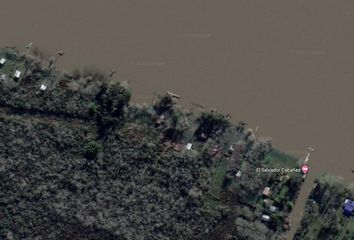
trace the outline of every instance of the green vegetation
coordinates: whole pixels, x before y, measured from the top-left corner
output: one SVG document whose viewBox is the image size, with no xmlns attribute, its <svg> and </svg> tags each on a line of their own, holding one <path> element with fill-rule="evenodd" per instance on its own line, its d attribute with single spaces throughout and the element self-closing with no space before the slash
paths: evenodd
<svg viewBox="0 0 354 240">
<path fill-rule="evenodd" d="M 195 133 L 195 137 L 196 136 L 198 140 L 205 140 L 218 134 L 222 134 L 230 125 L 229 121 L 227 119 L 224 115 L 217 113 L 202 113 L 202 114 L 197 120 L 197 121 L 199 125 Z"/>
<path fill-rule="evenodd" d="M 3 58 L 4 58 L 7 60 L 5 65 L 4 66 L 0 68 L 2 74 L 4 74 L 8 76 L 9 77 L 13 78 L 14 76 L 15 71 L 18 70 L 22 72 L 24 72 L 25 68 L 25 59 L 23 58 L 18 59 L 17 54 L 17 53 L 14 49 L 8 48 L 4 49 L 3 48 L 0 52 L 0 59 Z"/>
<path fill-rule="evenodd" d="M 208 194 L 206 196 L 205 202 L 205 206 L 208 208 L 216 208 L 219 204 L 220 206 L 220 195 L 223 189 L 223 186 L 225 178 L 227 171 L 227 166 L 225 161 L 222 161 L 212 170 L 211 181 L 209 188 Z"/>
<path fill-rule="evenodd" d="M 97 157 L 97 154 L 102 151 L 103 148 L 102 145 L 95 141 L 89 141 L 84 147 L 84 155 L 86 158 L 91 160 Z"/>
<path fill-rule="evenodd" d="M 222 161 L 218 166 L 213 169 L 212 175 L 212 179 L 210 189 L 210 193 L 217 198 L 219 197 L 221 190 L 223 186 L 224 180 L 227 170 L 227 168 L 226 161 Z"/>
<path fill-rule="evenodd" d="M 327 175 L 325 175 L 316 180 L 316 185 L 311 193 L 306 207 L 306 211 L 300 227 L 297 232 L 294 239 L 297 240 L 344 240 L 354 239 L 354 221 L 353 217 L 348 217 L 343 214 L 343 206 L 345 199 L 354 199 L 354 189 L 350 187 L 335 177 Z"/>
<path fill-rule="evenodd" d="M 123 117 L 123 112 L 129 101 L 131 96 L 130 92 L 125 89 L 118 84 L 114 84 L 109 87 L 104 82 L 101 86 L 100 90 L 97 94 L 95 100 L 97 101 L 98 109 L 97 117 L 98 133 L 99 137 L 102 138 L 106 137 L 109 132 L 113 130 L 113 128 L 117 126 Z M 90 110 L 92 113 L 92 108 Z"/>
<path fill-rule="evenodd" d="M 259 174 L 254 169 L 270 164 L 288 166 L 293 158 L 272 150 L 271 142 L 257 138 L 251 129 L 245 129 L 246 124 L 232 125 L 228 116 L 215 112 L 204 112 L 199 115 L 188 112 L 176 103 L 176 99 L 169 95 L 158 96 L 154 104 L 141 106 L 130 104 L 131 92 L 120 83 L 109 84 L 104 73 L 91 69 L 62 74 L 58 70 L 38 59 L 22 56 L 11 48 L 1 52 L 9 60 L 0 72 L 8 77 L 0 82 L 0 168 L 0 239 L 116 239 L 120 240 L 137 239 L 155 240 L 174 239 L 270 239 L 283 233 L 282 227 L 301 183 L 297 178 L 301 175 L 290 174 L 286 176 Z M 261 196 L 265 186 L 270 186 L 274 194 L 270 198 L 279 208 L 278 212 L 270 213 Z M 23 66 L 23 76 L 16 81 L 8 74 L 15 67 Z M 268 213 L 272 220 L 265 223 L 261 216 Z M 44 83 L 48 86 L 44 91 L 39 88 Z"/>
<path fill-rule="evenodd" d="M 172 108 L 174 105 L 173 97 L 167 94 L 163 96 L 161 96 L 159 97 L 154 105 L 154 109 L 158 115 L 160 115 L 164 113 L 172 110 Z"/>
<path fill-rule="evenodd" d="M 265 156 L 265 164 L 271 167 L 276 168 L 298 168 L 300 165 L 298 159 L 292 156 L 282 152 L 278 150 L 274 150 Z"/>
</svg>

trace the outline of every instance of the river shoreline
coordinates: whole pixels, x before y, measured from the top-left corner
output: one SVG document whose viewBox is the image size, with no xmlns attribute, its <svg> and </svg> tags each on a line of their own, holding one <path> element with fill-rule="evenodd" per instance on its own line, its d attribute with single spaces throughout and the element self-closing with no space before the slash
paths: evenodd
<svg viewBox="0 0 354 240">
<path fill-rule="evenodd" d="M 140 3 L 125 0 L 121 1 L 108 0 L 103 4 L 99 2 L 82 3 L 69 1 L 51 2 L 40 0 L 35 3 L 16 0 L 4 0 L 0 10 L 0 14 L 5 21 L 0 22 L 1 34 L 0 45 L 12 44 L 24 51 L 29 41 L 42 50 L 44 58 L 54 56 L 59 49 L 66 53 L 56 65 L 71 72 L 73 65 L 82 69 L 86 66 L 94 66 L 107 72 L 117 68 L 117 78 L 128 81 L 133 90 L 133 103 L 151 102 L 155 93 L 163 93 L 170 90 L 181 95 L 181 104 L 188 107 L 191 102 L 201 103 L 207 108 L 214 108 L 231 115 L 233 121 L 243 120 L 253 127 L 260 126 L 260 135 L 272 136 L 274 146 L 303 159 L 307 146 L 313 146 L 316 150 L 312 157 L 310 171 L 293 211 L 293 228 L 300 218 L 306 199 L 313 186 L 314 179 L 326 172 L 342 178 L 350 184 L 354 181 L 352 168 L 354 134 L 352 121 L 354 114 L 352 110 L 353 68 L 354 37 L 352 33 L 354 3 L 350 2 L 336 3 L 332 1 L 324 1 L 320 4 L 300 1 L 269 4 L 259 1 L 252 3 L 241 1 L 236 2 L 190 1 L 169 1 L 157 0 Z"/>
</svg>

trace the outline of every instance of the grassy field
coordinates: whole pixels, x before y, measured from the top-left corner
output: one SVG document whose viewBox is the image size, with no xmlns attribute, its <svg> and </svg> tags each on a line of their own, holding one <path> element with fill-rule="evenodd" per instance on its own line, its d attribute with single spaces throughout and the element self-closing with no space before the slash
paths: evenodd
<svg viewBox="0 0 354 240">
<path fill-rule="evenodd" d="M 265 164 L 270 166 L 274 168 L 294 168 L 299 167 L 299 159 L 296 158 L 290 155 L 285 153 L 278 150 L 273 150 L 266 156 L 265 160 Z"/>
<path fill-rule="evenodd" d="M 24 72 L 25 68 L 24 62 L 7 60 L 5 64 L 1 67 L 0 68 L 0 72 L 1 74 L 5 74 L 8 78 L 13 78 L 14 76 L 15 71 L 18 70 L 22 73 Z M 1 53 L 0 56 L 0 60 L 3 56 L 4 57 Z"/>
<path fill-rule="evenodd" d="M 223 160 L 213 169 L 212 176 L 209 191 L 207 196 L 205 200 L 205 206 L 208 207 L 215 208 L 219 203 L 220 199 L 219 199 L 223 184 L 225 176 L 227 169 L 227 165 L 226 160 Z"/>
</svg>

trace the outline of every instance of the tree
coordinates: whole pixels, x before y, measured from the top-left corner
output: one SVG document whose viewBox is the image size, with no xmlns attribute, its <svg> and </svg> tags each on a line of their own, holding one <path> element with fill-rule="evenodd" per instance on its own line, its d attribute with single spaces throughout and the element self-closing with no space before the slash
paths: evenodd
<svg viewBox="0 0 354 240">
<path fill-rule="evenodd" d="M 115 117 L 119 117 L 121 116 L 125 106 L 127 106 L 129 102 L 131 95 L 129 91 L 118 84 L 115 84 L 109 87 L 108 86 L 107 84 L 103 84 L 100 90 L 96 96 L 96 100 L 98 103 L 100 107 L 100 111 L 102 114 L 106 114 L 111 115 Z"/>
<path fill-rule="evenodd" d="M 130 92 L 126 89 L 118 84 L 115 84 L 109 87 L 107 84 L 103 84 L 100 90 L 96 96 L 96 100 L 98 104 L 97 122 L 98 130 L 98 134 L 100 138 L 104 137 L 109 132 L 119 123 L 119 119 L 123 118 L 123 113 L 124 109 L 128 104 L 131 96 Z"/>
<path fill-rule="evenodd" d="M 160 115 L 171 110 L 172 109 L 174 104 L 172 96 L 171 96 L 167 94 L 166 95 L 158 97 L 158 98 L 153 107 L 157 114 Z"/>
<path fill-rule="evenodd" d="M 216 113 L 202 113 L 202 115 L 196 120 L 199 125 L 196 131 L 195 132 L 195 136 L 196 136 L 198 140 L 205 140 L 218 134 L 222 133 L 230 126 L 230 122 L 228 120 L 224 115 Z"/>
<path fill-rule="evenodd" d="M 84 155 L 87 159 L 92 160 L 96 158 L 97 154 L 103 150 L 103 149 L 102 145 L 95 141 L 89 141 L 84 147 Z"/>
<path fill-rule="evenodd" d="M 181 140 L 184 134 L 188 129 L 189 125 L 188 121 L 185 116 L 177 112 L 173 112 L 169 119 L 166 129 L 164 132 L 166 137 L 171 140 L 173 141 L 177 141 Z"/>
</svg>

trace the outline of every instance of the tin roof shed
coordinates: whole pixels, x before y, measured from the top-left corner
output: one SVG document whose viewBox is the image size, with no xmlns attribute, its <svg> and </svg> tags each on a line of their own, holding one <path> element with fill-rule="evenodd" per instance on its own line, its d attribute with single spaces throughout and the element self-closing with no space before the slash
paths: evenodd
<svg viewBox="0 0 354 240">
<path fill-rule="evenodd" d="M 7 60 L 5 58 L 1 58 L 0 61 L 0 65 L 4 65 Z"/>
<path fill-rule="evenodd" d="M 262 215 L 262 220 L 266 222 L 269 222 L 270 220 L 270 216 L 268 215 Z"/>
<path fill-rule="evenodd" d="M 15 78 L 19 79 L 21 75 L 21 72 L 18 70 L 16 70 L 14 76 Z"/>
<path fill-rule="evenodd" d="M 191 150 L 192 146 L 192 143 L 187 143 L 186 148 L 187 150 Z"/>
<path fill-rule="evenodd" d="M 40 90 L 45 91 L 47 87 L 46 85 L 42 84 L 40 88 Z"/>
</svg>

